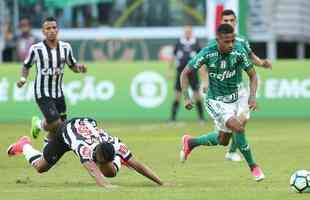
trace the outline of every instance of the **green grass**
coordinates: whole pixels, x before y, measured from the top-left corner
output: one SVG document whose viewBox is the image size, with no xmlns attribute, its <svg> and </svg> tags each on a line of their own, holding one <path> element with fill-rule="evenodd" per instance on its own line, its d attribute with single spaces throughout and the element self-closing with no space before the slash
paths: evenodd
<svg viewBox="0 0 310 200">
<path fill-rule="evenodd" d="M 55 167 L 45 174 L 39 175 L 30 167 L 22 156 L 14 158 L 8 158 L 5 153 L 7 146 L 16 140 L 20 135 L 28 134 L 29 124 L 23 123 L 0 124 L 0 193 L 1 199 L 20 200 L 18 199 L 29 200 L 42 199 L 46 200 L 75 199 L 127 199 L 131 200 L 190 199 L 207 199 L 226 200 L 230 199 L 247 200 L 310 199 L 309 194 L 298 194 L 290 191 L 288 184 L 290 176 L 296 169 L 310 169 L 309 144 L 309 120 L 252 120 L 247 127 L 247 135 L 257 161 L 263 168 L 267 179 L 258 183 L 254 182 L 245 163 L 234 163 L 224 160 L 225 148 L 219 146 L 210 148 L 202 147 L 194 151 L 186 164 L 178 163 L 178 156 L 180 145 L 180 139 L 184 131 L 197 135 L 206 133 L 212 129 L 212 124 L 210 120 L 206 125 L 201 125 L 195 122 L 190 122 L 173 125 L 161 123 L 124 123 L 108 122 L 102 125 L 112 134 L 120 137 L 129 147 L 137 158 L 151 167 L 163 180 L 175 183 L 175 186 L 167 187 L 159 187 L 143 177 L 123 167 L 116 178 L 110 179 L 112 183 L 119 186 L 115 191 L 107 191 L 96 186 L 94 182 L 80 165 L 78 159 L 71 153 L 67 153 Z M 33 142 L 35 147 L 41 148 L 42 138 Z"/>
</svg>

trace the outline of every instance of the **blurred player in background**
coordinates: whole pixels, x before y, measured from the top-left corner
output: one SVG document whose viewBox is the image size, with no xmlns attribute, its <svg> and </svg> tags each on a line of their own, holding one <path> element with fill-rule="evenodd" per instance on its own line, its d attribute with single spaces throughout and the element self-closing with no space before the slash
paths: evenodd
<svg viewBox="0 0 310 200">
<path fill-rule="evenodd" d="M 191 26 L 184 26 L 184 36 L 181 37 L 177 43 L 174 48 L 174 54 L 175 58 L 170 64 L 170 68 L 173 68 L 176 64 L 175 85 L 174 89 L 175 93 L 174 101 L 172 105 L 170 121 L 176 121 L 177 111 L 178 113 L 179 107 L 181 94 L 180 77 L 182 71 L 185 67 L 189 60 L 195 56 L 199 52 L 201 48 L 199 44 L 197 39 L 193 35 Z M 193 96 L 195 101 L 196 107 L 200 121 L 204 121 L 203 107 L 202 105 L 201 96 L 199 92 L 200 85 L 199 80 L 198 74 L 196 71 L 190 74 L 189 73 L 190 79 L 190 85 L 193 92 Z"/>
<path fill-rule="evenodd" d="M 26 136 L 21 137 L 18 141 L 10 146 L 7 152 L 9 156 L 14 156 L 23 153 L 27 161 L 36 169 L 38 173 L 42 173 L 46 172 L 57 163 L 60 158 L 68 151 L 73 151 L 79 158 L 81 163 L 95 180 L 98 185 L 109 188 L 113 187 L 105 177 L 115 177 L 123 164 L 153 181 L 159 185 L 163 185 L 163 183 L 157 175 L 152 170 L 142 163 L 136 160 L 128 149 L 125 144 L 121 142 L 119 138 L 110 135 L 105 131 L 97 127 L 97 123 L 94 119 L 88 118 L 74 118 L 63 123 L 58 130 L 54 139 L 46 144 L 42 153 L 32 147 L 30 139 Z"/>
<path fill-rule="evenodd" d="M 264 68 L 266 69 L 270 69 L 272 68 L 272 64 L 270 60 L 268 59 L 262 59 L 257 56 L 252 50 L 249 43 L 246 39 L 239 35 L 236 35 L 236 39 L 235 43 L 242 46 L 246 51 L 249 57 L 252 61 L 255 66 L 259 66 Z M 230 24 L 236 31 L 237 19 L 237 18 L 233 10 L 231 10 L 227 9 L 222 12 L 221 17 L 221 23 L 224 24 Z M 241 161 L 241 158 L 237 152 L 237 146 L 236 144 L 235 137 L 232 137 L 232 141 L 228 151 L 225 156 L 225 159 L 232 161 Z M 249 110 L 246 110 L 243 114 L 241 118 L 239 120 L 244 124 L 249 120 L 250 116 L 250 114 Z M 245 87 L 243 90 L 240 94 L 239 97 L 240 100 L 242 98 L 247 99 L 249 95 Z M 243 106 L 248 107 L 248 104 Z M 210 42 L 217 42 L 214 40 Z M 242 85 L 241 81 L 240 84 Z"/>
<path fill-rule="evenodd" d="M 25 84 L 31 67 L 34 63 L 37 69 L 36 77 L 34 82 L 34 91 L 36 102 L 44 116 L 44 120 L 40 120 L 37 116 L 32 118 L 32 127 L 31 132 L 33 137 L 36 139 L 41 129 L 49 133 L 47 137 L 49 139 L 53 139 L 53 134 L 64 120 L 66 119 L 66 105 L 63 90 L 63 83 L 64 67 L 66 63 L 71 70 L 77 73 L 86 73 L 86 67 L 82 64 L 78 64 L 73 55 L 71 44 L 58 40 L 58 29 L 56 20 L 52 17 L 48 17 L 43 21 L 42 29 L 45 39 L 41 42 L 35 44 L 31 46 L 28 55 L 25 60 L 22 68 L 21 77 L 17 84 L 19 88 Z"/>
<path fill-rule="evenodd" d="M 199 69 L 203 66 L 206 75 L 208 76 L 209 82 L 204 91 L 207 91 L 205 102 L 207 111 L 214 120 L 215 124 L 215 130 L 205 135 L 194 138 L 188 135 L 184 135 L 182 139 L 182 149 L 180 153 L 180 159 L 183 163 L 195 147 L 202 145 L 210 146 L 221 145 L 228 146 L 232 133 L 235 138 L 236 144 L 238 148 L 244 157 L 251 171 L 253 178 L 257 181 L 262 181 L 265 177 L 261 169 L 256 163 L 252 155 L 251 149 L 246 139 L 245 132 L 245 124 L 238 119 L 243 115 L 245 109 L 256 110 L 256 102 L 257 76 L 253 65 L 249 59 L 247 53 L 242 46 L 235 44 L 235 36 L 233 27 L 228 24 L 221 24 L 217 30 L 216 43 L 211 43 L 192 59 L 183 71 L 181 75 L 181 85 L 184 98 L 185 109 L 192 109 L 192 104 L 189 98 L 188 90 L 189 82 L 188 74 Z M 239 96 L 240 89 L 239 84 L 242 80 L 242 74 L 243 70 L 247 73 L 250 83 L 250 96 L 246 99 L 240 99 Z"/>
<path fill-rule="evenodd" d="M 20 34 L 16 36 L 16 45 L 17 57 L 19 61 L 24 61 L 27 55 L 28 55 L 28 51 L 30 50 L 31 46 L 37 42 L 38 42 L 38 38 L 37 38 L 31 33 L 32 28 L 30 20 L 27 18 L 22 18 L 19 23 L 19 28 Z"/>
</svg>

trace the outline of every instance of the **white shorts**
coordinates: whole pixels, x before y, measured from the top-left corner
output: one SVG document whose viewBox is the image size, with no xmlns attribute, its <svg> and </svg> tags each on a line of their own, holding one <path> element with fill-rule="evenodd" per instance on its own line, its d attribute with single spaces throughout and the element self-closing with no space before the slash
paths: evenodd
<svg viewBox="0 0 310 200">
<path fill-rule="evenodd" d="M 243 89 L 239 91 L 238 95 L 239 99 L 235 102 L 231 103 L 224 103 L 224 102 L 211 99 L 208 99 L 205 103 L 205 107 L 209 114 L 213 119 L 215 124 L 215 128 L 219 131 L 228 132 L 228 133 L 233 132 L 228 128 L 226 126 L 226 122 L 232 117 L 241 117 L 248 119 L 250 118 L 250 112 L 248 104 L 248 95 L 247 90 Z"/>
</svg>

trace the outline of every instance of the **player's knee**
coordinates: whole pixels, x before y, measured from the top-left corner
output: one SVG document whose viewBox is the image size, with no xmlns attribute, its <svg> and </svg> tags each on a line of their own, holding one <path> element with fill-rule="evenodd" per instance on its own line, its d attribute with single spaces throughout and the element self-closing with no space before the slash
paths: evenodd
<svg viewBox="0 0 310 200">
<path fill-rule="evenodd" d="M 245 131 L 244 126 L 240 125 L 241 126 L 236 126 L 234 131 L 237 133 L 243 133 Z"/>
</svg>

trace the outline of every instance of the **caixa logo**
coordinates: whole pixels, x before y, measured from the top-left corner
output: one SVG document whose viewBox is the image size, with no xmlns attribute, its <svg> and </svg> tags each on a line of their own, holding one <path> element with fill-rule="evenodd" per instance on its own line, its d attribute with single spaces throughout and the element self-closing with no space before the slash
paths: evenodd
<svg viewBox="0 0 310 200">
<path fill-rule="evenodd" d="M 63 74 L 64 70 L 63 68 L 45 68 L 41 69 L 41 74 L 44 75 L 58 75 Z"/>
<path fill-rule="evenodd" d="M 140 106 L 146 108 L 154 108 L 158 106 L 163 103 L 166 98 L 167 94 L 167 84 L 165 80 L 159 73 L 151 71 L 146 71 L 140 73 L 135 76 L 131 84 L 131 95 L 135 103 L 136 103 Z"/>
</svg>

